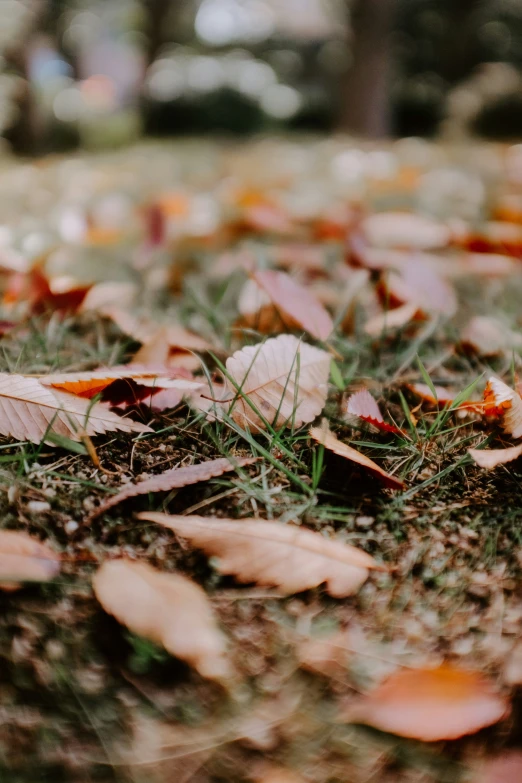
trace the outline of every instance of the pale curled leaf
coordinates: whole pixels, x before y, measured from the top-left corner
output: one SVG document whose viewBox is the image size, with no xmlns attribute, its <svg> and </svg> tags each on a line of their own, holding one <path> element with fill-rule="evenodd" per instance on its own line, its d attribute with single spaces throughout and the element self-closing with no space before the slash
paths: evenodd
<svg viewBox="0 0 522 783">
<path fill-rule="evenodd" d="M 0 535 L 0 589 L 9 590 L 17 589 L 19 582 L 32 581 L 47 581 L 54 578 L 60 572 L 60 556 L 47 546 L 31 536 L 22 532 L 1 530 Z"/>
<path fill-rule="evenodd" d="M 164 492 L 201 482 L 255 462 L 257 458 L 235 457 L 231 458 L 221 458 L 188 466 L 170 469 L 164 472 L 137 483 L 126 483 L 119 492 L 106 500 L 90 515 L 89 520 L 93 519 L 128 498 L 152 492 Z"/>
<path fill-rule="evenodd" d="M 405 486 L 402 481 L 383 470 L 380 466 L 368 457 L 346 444 L 340 441 L 335 434 L 331 432 L 328 428 L 323 426 L 311 428 L 309 434 L 316 441 L 332 452 L 346 459 L 363 467 L 380 480 L 387 487 L 393 489 L 401 489 Z"/>
<path fill-rule="evenodd" d="M 232 389 L 232 396 L 238 395 L 230 409 L 230 415 L 240 425 L 258 431 L 266 428 L 263 418 L 276 428 L 284 426 L 299 426 L 312 420 L 321 412 L 325 404 L 331 357 L 326 351 L 302 342 L 292 335 L 281 335 L 260 344 L 246 347 L 234 353 L 226 362 L 227 371 L 240 391 Z M 252 409 L 245 396 L 256 409 Z"/>
<path fill-rule="evenodd" d="M 219 681 L 225 681 L 231 677 L 231 668 L 227 660 L 225 640 L 217 625 L 206 594 L 198 585 L 182 575 L 161 572 L 146 564 L 121 559 L 105 562 L 97 572 L 93 581 L 95 595 L 105 610 L 133 632 L 163 646 L 170 653 L 191 665 L 204 677 Z"/>
<path fill-rule="evenodd" d="M 434 669 L 403 670 L 393 674 L 353 706 L 344 717 L 351 722 L 358 722 L 370 725 L 382 731 L 429 742 L 456 739 L 464 735 L 473 733 L 502 719 L 508 711 L 508 704 L 495 690 L 492 684 L 477 672 L 464 670 L 446 664 Z"/>
<path fill-rule="evenodd" d="M 68 393 L 46 387 L 36 379 L 15 374 L 0 373 L 0 434 L 22 440 L 39 443 L 48 431 L 79 441 L 84 434 L 91 435 L 102 434 L 109 431 L 118 430 L 125 432 L 148 432 L 152 431 L 148 426 L 116 415 L 100 404 L 93 404 L 89 401 Z"/>
<path fill-rule="evenodd" d="M 319 534 L 306 529 L 270 522 L 251 519 L 237 520 L 163 514 L 150 512 L 139 514 L 138 518 L 155 522 L 172 530 L 209 555 L 218 557 L 217 569 L 222 573 L 233 575 L 241 582 L 251 582 L 278 587 L 285 594 L 295 593 L 325 584 L 328 593 L 336 598 L 354 594 L 366 579 L 369 569 L 381 568 L 374 559 L 363 551 L 338 541 L 326 539 Z"/>
<path fill-rule="evenodd" d="M 253 273 L 253 278 L 259 287 L 269 298 L 288 325 L 300 327 L 319 340 L 326 340 L 333 330 L 334 324 L 328 312 L 324 307 L 309 290 L 294 280 L 287 273 L 271 270 L 259 270 Z"/>
<path fill-rule="evenodd" d="M 513 390 L 497 377 L 493 376 L 489 378 L 484 394 L 485 414 L 500 416 L 502 420 L 503 430 L 517 440 L 522 437 L 522 399 L 517 391 Z"/>
<path fill-rule="evenodd" d="M 508 463 L 519 458 L 522 453 L 522 443 L 521 445 L 500 449 L 469 449 L 468 453 L 477 465 L 481 467 L 489 470 L 493 469 L 499 465 Z"/>
</svg>

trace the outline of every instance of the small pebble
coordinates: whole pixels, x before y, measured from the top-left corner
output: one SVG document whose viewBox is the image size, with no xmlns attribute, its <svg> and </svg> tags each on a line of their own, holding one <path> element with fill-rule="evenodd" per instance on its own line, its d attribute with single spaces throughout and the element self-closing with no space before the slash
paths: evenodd
<svg viewBox="0 0 522 783">
<path fill-rule="evenodd" d="M 12 505 L 15 503 L 19 496 L 19 490 L 17 485 L 11 485 L 8 487 L 7 494 L 7 498 L 10 505 Z"/>
<path fill-rule="evenodd" d="M 356 527 L 360 529 L 368 529 L 373 525 L 375 521 L 374 517 L 368 516 L 358 516 L 355 521 Z"/>
<path fill-rule="evenodd" d="M 51 487 L 47 487 L 43 492 L 44 495 L 49 498 L 54 498 L 57 494 L 55 489 Z"/>
<path fill-rule="evenodd" d="M 47 512 L 51 510 L 50 504 L 46 501 L 29 501 L 27 504 L 27 511 L 32 514 L 36 514 L 43 513 Z"/>
<path fill-rule="evenodd" d="M 64 530 L 68 536 L 73 534 L 78 530 L 79 526 L 78 522 L 74 520 L 70 520 L 65 523 L 64 528 Z"/>
</svg>

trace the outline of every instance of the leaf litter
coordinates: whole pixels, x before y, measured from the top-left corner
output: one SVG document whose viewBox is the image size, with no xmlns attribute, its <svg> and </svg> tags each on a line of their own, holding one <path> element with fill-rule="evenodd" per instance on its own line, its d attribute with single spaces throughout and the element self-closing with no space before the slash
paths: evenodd
<svg viewBox="0 0 522 783">
<path fill-rule="evenodd" d="M 91 772 L 104 738 L 128 727 L 150 709 L 167 735 L 183 721 L 195 724 L 199 762 L 176 771 L 233 780 L 254 752 L 267 758 L 259 778 L 370 779 L 454 780 L 492 747 L 502 762 L 502 742 L 516 743 L 516 726 L 503 719 L 511 700 L 518 715 L 516 640 L 520 623 L 520 549 L 517 525 L 520 421 L 518 305 L 522 291 L 520 230 L 507 161 L 516 149 L 496 150 L 483 171 L 493 197 L 481 205 L 448 204 L 431 181 L 447 151 L 427 145 L 423 164 L 412 166 L 406 146 L 389 145 L 384 152 L 395 163 L 383 180 L 366 171 L 363 191 L 346 178 L 344 141 L 301 142 L 309 160 L 326 162 L 324 178 L 316 165 L 288 168 L 285 142 L 267 140 L 233 151 L 202 145 L 196 169 L 172 185 L 170 150 L 128 153 L 123 171 L 100 156 L 76 161 L 86 200 L 73 206 L 86 230 L 72 245 L 62 232 L 70 206 L 60 194 L 41 227 L 53 236 L 53 249 L 36 260 L 8 240 L 2 251 L 3 321 L 0 407 L 2 507 L 6 535 L 31 536 L 15 544 L 0 541 L 1 585 L 24 586 L 5 596 L 0 648 L 10 683 L 22 673 L 53 722 L 70 727 L 74 739 L 28 728 L 33 756 L 62 768 L 73 756 Z M 396 739 L 397 755 L 353 725 L 349 742 L 338 743 L 343 721 L 327 722 L 344 699 L 370 724 L 407 739 L 462 738 L 436 751 L 439 768 L 413 753 L 407 740 Z M 0 189 L 10 207 L 4 221 L 16 233 L 33 207 L 21 198 L 8 165 Z M 66 161 L 31 168 L 35 194 L 60 190 Z M 9 763 L 23 770 L 26 755 L 16 712 L 7 748 Z M 133 518 L 133 506 L 117 503 L 150 492 L 151 509 L 166 504 L 169 515 Z M 243 732 L 208 731 L 207 713 L 226 710 Z M 102 199 L 121 188 L 123 221 L 113 224 Z M 242 683 L 235 702 L 214 687 L 233 673 Z M 144 202 L 124 184 L 131 175 L 144 185 Z M 439 682 L 445 667 L 456 671 L 451 689 Z M 161 748 L 160 781 L 171 773 Z M 72 685 L 54 697 L 66 671 Z M 202 679 L 179 668 L 176 659 L 186 662 Z M 233 471 L 257 457 L 255 470 Z M 463 738 L 489 724 L 493 727 L 473 739 Z M 473 392 L 488 380 L 482 403 Z M 108 615 L 92 599 L 92 582 Z M 482 173 L 482 154 L 476 154 L 473 166 Z M 95 188 L 90 170 L 104 173 Z M 296 639 L 315 640 L 302 650 Z"/>
</svg>

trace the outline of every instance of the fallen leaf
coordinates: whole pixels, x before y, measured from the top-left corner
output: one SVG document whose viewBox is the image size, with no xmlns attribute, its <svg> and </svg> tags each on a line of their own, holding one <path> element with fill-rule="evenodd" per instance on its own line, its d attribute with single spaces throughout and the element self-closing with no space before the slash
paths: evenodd
<svg viewBox="0 0 522 783">
<path fill-rule="evenodd" d="M 508 712 L 508 704 L 494 689 L 491 683 L 478 673 L 457 668 L 450 665 L 444 665 L 433 669 L 404 670 L 396 672 L 352 707 L 344 717 L 350 722 L 367 724 L 382 731 L 428 742 L 457 739 L 464 735 L 471 734 L 502 719 Z"/>
<path fill-rule="evenodd" d="M 151 428 L 138 422 L 118 416 L 99 403 L 94 403 L 71 394 L 44 386 L 37 379 L 16 374 L 0 373 L 0 434 L 12 437 L 20 441 L 28 440 L 34 443 L 47 442 L 48 433 L 53 432 L 79 442 L 84 434 L 94 435 L 116 430 L 127 432 L 152 432 Z"/>
<path fill-rule="evenodd" d="M 71 373 L 57 373 L 39 377 L 39 381 L 44 385 L 65 391 L 86 399 L 90 399 L 105 390 L 117 380 L 132 381 L 138 385 L 147 387 L 146 395 L 150 394 L 153 389 L 175 389 L 185 393 L 193 392 L 202 387 L 201 383 L 181 378 L 170 378 L 159 372 L 155 373 L 151 370 L 135 365 L 124 365 L 90 371 Z"/>
<path fill-rule="evenodd" d="M 348 668 L 348 661 L 351 654 L 347 648 L 348 636 L 347 631 L 338 631 L 325 637 L 310 637 L 298 640 L 296 647 L 296 653 L 300 668 L 310 672 L 334 679 L 345 679 Z"/>
<path fill-rule="evenodd" d="M 127 307 L 129 308 L 133 306 L 138 293 L 138 289 L 137 285 L 131 282 L 125 282 L 107 281 L 94 284 L 87 293 L 79 308 L 79 312 L 85 312 L 90 311 L 103 313 L 107 308 L 112 306 Z"/>
<path fill-rule="evenodd" d="M 105 610 L 133 632 L 163 646 L 169 653 L 193 666 L 203 677 L 223 682 L 231 677 L 231 668 L 226 657 L 225 639 L 218 628 L 206 594 L 199 586 L 187 578 L 178 574 L 163 573 L 146 564 L 121 559 L 105 562 L 94 576 L 93 585 L 95 595 Z"/>
<path fill-rule="evenodd" d="M 231 387 L 231 397 L 237 396 L 229 410 L 231 416 L 239 424 L 256 432 L 267 428 L 262 417 L 276 428 L 293 426 L 297 427 L 314 419 L 322 410 L 326 402 L 327 388 L 331 358 L 329 353 L 299 340 L 291 335 L 281 335 L 260 344 L 246 347 L 234 353 L 226 362 L 226 370 L 242 393 Z M 257 409 L 251 409 L 249 402 Z"/>
<path fill-rule="evenodd" d="M 367 321 L 364 326 L 364 331 L 369 335 L 373 337 L 378 337 L 383 333 L 389 331 L 402 328 L 414 320 L 418 320 L 423 317 L 417 304 L 409 302 L 399 307 L 387 310 L 374 316 Z"/>
<path fill-rule="evenodd" d="M 0 589 L 11 591 L 20 588 L 20 582 L 40 581 L 42 582 L 52 580 L 60 571 L 60 556 L 47 546 L 31 536 L 22 532 L 1 530 L 0 535 Z"/>
<path fill-rule="evenodd" d="M 384 212 L 368 216 L 361 222 L 361 231 L 371 245 L 378 247 L 426 250 L 445 247 L 449 242 L 451 234 L 449 228 L 445 225 L 436 221 L 417 214 L 402 212 Z"/>
<path fill-rule="evenodd" d="M 432 390 L 427 384 L 421 383 L 415 383 L 413 384 L 407 384 L 407 388 L 418 397 L 432 405 L 440 405 L 444 406 L 452 403 L 455 397 L 455 393 L 448 389 L 440 386 L 434 385 L 434 389 L 437 396 L 435 397 Z"/>
<path fill-rule="evenodd" d="M 147 344 L 161 332 L 170 349 L 205 352 L 213 348 L 207 341 L 178 324 L 161 324 L 146 318 L 137 318 L 129 312 L 116 307 L 105 308 L 103 314 L 112 320 L 120 330 L 138 342 Z"/>
<path fill-rule="evenodd" d="M 507 463 L 516 459 L 522 454 L 522 445 L 499 449 L 469 449 L 468 453 L 472 458 L 480 467 L 488 469 L 493 469 L 499 465 Z"/>
<path fill-rule="evenodd" d="M 393 307 L 398 305 L 415 304 L 425 314 L 435 313 L 450 317 L 456 313 L 458 305 L 456 294 L 452 285 L 435 271 L 432 265 L 418 257 L 413 257 L 407 262 L 402 264 L 399 271 L 388 272 L 383 278 L 381 285 L 383 299 Z"/>
<path fill-rule="evenodd" d="M 509 329 L 500 320 L 486 316 L 476 316 L 471 319 L 462 331 L 460 341 L 464 349 L 471 351 L 481 356 L 487 357 L 499 355 L 509 349 L 520 349 L 522 345 L 522 335 Z"/>
<path fill-rule="evenodd" d="M 519 783 L 522 779 L 522 752 L 515 750 L 508 750 L 501 755 L 487 761 L 482 768 L 476 783 Z"/>
<path fill-rule="evenodd" d="M 119 492 L 106 500 L 88 517 L 90 521 L 127 498 L 152 492 L 164 492 L 205 481 L 241 467 L 249 465 L 255 462 L 257 458 L 239 457 L 230 458 L 220 458 L 192 465 L 170 469 L 164 472 L 137 483 L 126 483 Z"/>
<path fill-rule="evenodd" d="M 400 434 L 401 430 L 393 425 L 390 425 L 385 422 L 377 403 L 368 390 L 361 389 L 350 396 L 347 401 L 345 410 L 346 414 L 356 417 L 372 425 L 382 431 Z"/>
<path fill-rule="evenodd" d="M 376 477 L 387 487 L 391 489 L 404 489 L 404 483 L 399 479 L 386 472 L 372 460 L 360 452 L 348 445 L 340 441 L 335 434 L 330 431 L 326 426 L 310 428 L 310 437 L 334 453 L 346 459 L 363 467 Z"/>
<path fill-rule="evenodd" d="M 240 292 L 238 300 L 238 310 L 241 317 L 238 325 L 253 329 L 260 333 L 267 334 L 284 330 L 284 324 L 276 309 L 267 293 L 263 291 L 254 279 L 249 279 L 245 283 Z"/>
<path fill-rule="evenodd" d="M 487 415 L 496 416 L 501 418 L 504 431 L 516 439 L 522 437 L 522 399 L 517 391 L 510 388 L 502 381 L 494 376 L 489 378 L 484 394 L 484 413 Z"/>
<path fill-rule="evenodd" d="M 172 530 L 209 555 L 218 558 L 217 568 L 220 573 L 233 575 L 241 582 L 251 582 L 278 587 L 284 594 L 290 594 L 313 588 L 325 583 L 327 591 L 332 597 L 344 597 L 356 592 L 368 576 L 368 569 L 381 568 L 372 557 L 361 550 L 335 540 L 330 540 L 315 532 L 289 525 L 252 519 L 233 520 L 193 516 L 170 515 L 148 512 L 138 514 L 138 518 L 155 522 Z"/>
<path fill-rule="evenodd" d="M 290 768 L 281 766 L 264 760 L 258 760 L 251 765 L 246 779 L 255 783 L 306 783 L 305 778 Z"/>
<path fill-rule="evenodd" d="M 309 290 L 295 281 L 287 273 L 271 270 L 257 270 L 253 275 L 253 279 L 273 304 L 287 327 L 303 329 L 316 339 L 325 341 L 334 329 L 334 324 L 327 310 L 313 295 Z"/>
</svg>

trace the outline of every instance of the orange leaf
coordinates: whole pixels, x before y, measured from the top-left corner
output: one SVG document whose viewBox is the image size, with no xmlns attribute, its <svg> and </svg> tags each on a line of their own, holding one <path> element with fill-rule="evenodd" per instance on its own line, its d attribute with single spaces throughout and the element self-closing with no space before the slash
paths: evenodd
<svg viewBox="0 0 522 783">
<path fill-rule="evenodd" d="M 126 365 L 74 373 L 60 373 L 43 376 L 38 379 L 42 384 L 66 391 L 83 398 L 90 399 L 99 394 L 118 381 L 132 381 L 137 385 L 145 387 L 144 396 L 149 396 L 153 390 L 168 389 L 176 389 L 182 392 L 193 392 L 202 387 L 201 383 L 181 378 L 170 378 L 161 373 L 155 373 L 151 370 L 135 365 Z"/>
<path fill-rule="evenodd" d="M 464 735 L 473 733 L 502 719 L 508 712 L 508 704 L 494 689 L 491 683 L 480 674 L 446 665 L 432 669 L 402 670 L 392 675 L 352 707 L 345 717 L 351 722 L 365 723 L 383 731 L 428 742 L 456 739 Z"/>
<path fill-rule="evenodd" d="M 188 466 L 171 469 L 140 482 L 127 484 L 116 494 L 108 499 L 89 516 L 90 521 L 127 498 L 152 492 L 168 491 L 201 482 L 255 462 L 257 458 L 236 457 L 232 459 L 221 458 Z"/>
<path fill-rule="evenodd" d="M 399 479 L 387 473 L 371 459 L 339 440 L 335 434 L 324 426 L 311 428 L 309 432 L 310 436 L 319 443 L 323 444 L 327 449 L 340 456 L 367 469 L 371 474 L 375 476 L 387 487 L 393 489 L 404 489 L 404 483 Z"/>
<path fill-rule="evenodd" d="M 494 376 L 489 378 L 484 394 L 484 411 L 486 415 L 501 417 L 504 431 L 515 438 L 522 438 L 522 399 L 517 391 L 513 390 L 502 381 Z"/>
</svg>

